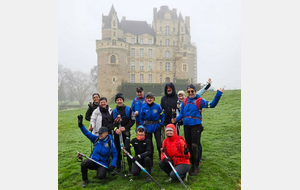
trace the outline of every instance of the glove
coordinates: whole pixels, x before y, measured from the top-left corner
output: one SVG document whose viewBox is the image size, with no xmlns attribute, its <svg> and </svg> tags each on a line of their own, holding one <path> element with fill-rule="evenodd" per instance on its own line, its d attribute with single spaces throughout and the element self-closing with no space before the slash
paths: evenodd
<svg viewBox="0 0 300 190">
<path fill-rule="evenodd" d="M 189 151 L 190 150 L 186 147 L 185 146 L 184 153 L 186 155 L 187 155 Z"/>
<path fill-rule="evenodd" d="M 115 166 L 110 166 L 106 169 L 109 171 L 113 171 L 115 168 Z"/>
<path fill-rule="evenodd" d="M 167 161 L 171 161 L 167 158 L 164 158 L 163 161 L 163 163 L 167 164 L 169 162 Z"/>
<path fill-rule="evenodd" d="M 134 162 L 140 159 L 141 158 L 140 155 L 138 155 L 132 158 L 132 159 Z"/>
<path fill-rule="evenodd" d="M 78 118 L 78 126 L 81 128 L 83 124 L 82 125 L 83 117 L 81 114 L 77 116 Z"/>
</svg>

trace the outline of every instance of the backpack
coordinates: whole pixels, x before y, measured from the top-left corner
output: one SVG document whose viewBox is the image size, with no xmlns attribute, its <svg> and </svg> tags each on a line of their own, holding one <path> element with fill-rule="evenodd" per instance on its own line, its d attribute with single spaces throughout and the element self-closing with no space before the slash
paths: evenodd
<svg viewBox="0 0 300 190">
<path fill-rule="evenodd" d="M 91 157 L 91 156 L 96 145 L 100 139 L 98 138 L 97 138 L 93 145 L 93 148 L 91 149 L 91 153 L 89 157 Z M 111 143 L 112 139 L 111 138 L 108 142 L 109 150 L 109 155 L 111 152 Z"/>
<path fill-rule="evenodd" d="M 130 107 L 128 106 L 126 106 L 125 110 L 125 114 L 128 119 L 132 119 L 130 117 Z M 113 110 L 113 119 L 116 119 L 117 115 L 120 115 L 117 110 L 116 108 L 114 109 Z M 122 117 L 124 117 L 123 115 Z"/>
<path fill-rule="evenodd" d="M 198 99 L 197 97 L 196 104 L 196 105 L 198 108 L 200 112 L 201 118 L 200 119 L 202 122 L 202 114 L 201 103 L 201 99 L 202 99 L 200 96 Z M 188 99 L 187 96 L 184 100 L 184 107 L 187 103 Z M 191 104 L 195 105 L 194 103 L 189 103 L 187 104 Z"/>
</svg>

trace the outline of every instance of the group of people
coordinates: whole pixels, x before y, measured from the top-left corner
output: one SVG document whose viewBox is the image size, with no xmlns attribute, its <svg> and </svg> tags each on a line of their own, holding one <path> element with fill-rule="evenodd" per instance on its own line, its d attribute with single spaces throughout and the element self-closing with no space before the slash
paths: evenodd
<svg viewBox="0 0 300 190">
<path fill-rule="evenodd" d="M 155 96 L 151 91 L 145 94 L 142 87 L 136 87 L 136 97 L 134 98 L 130 107 L 124 104 L 124 95 L 118 92 L 115 96 L 116 107 L 113 109 L 108 106 L 106 97 L 102 97 L 97 93 L 92 94 L 93 103 L 89 102 L 89 107 L 85 115 L 85 119 L 90 122 L 88 129 L 82 124 L 83 116 L 78 115 L 78 125 L 85 136 L 90 139 L 92 148 L 90 158 L 107 167 L 100 166 L 88 159 L 81 163 L 81 169 L 83 182 L 82 186 L 85 187 L 88 182 L 88 169 L 93 170 L 97 170 L 97 178 L 101 179 L 105 178 L 107 171 L 112 171 L 116 168 L 117 173 L 121 171 L 122 152 L 121 147 L 124 148 L 131 154 L 131 149 L 133 146 L 135 154 L 132 159 L 127 155 L 128 171 L 128 175 L 140 175 L 141 169 L 134 161 L 138 161 L 146 169 L 149 174 L 154 171 L 154 147 L 152 139 L 154 134 L 159 159 L 158 166 L 170 177 L 165 181 L 169 182 L 177 178 L 169 163 L 171 163 L 181 178 L 187 181 L 188 175 L 196 176 L 200 171 L 199 166 L 201 161 L 202 153 L 202 147 L 200 142 L 203 129 L 202 122 L 202 108 L 215 108 L 225 89 L 221 87 L 217 92 L 212 102 L 207 101 L 200 96 L 211 86 L 211 80 L 209 79 L 206 85 L 200 90 L 196 92 L 196 88 L 193 84 L 187 85 L 187 98 L 183 89 L 176 94 L 175 85 L 170 82 L 165 85 L 165 94 L 161 99 L 160 105 L 155 103 Z M 136 134 L 136 138 L 131 138 L 131 127 L 135 124 L 135 130 Z M 184 125 L 184 138 L 179 134 L 180 125 Z M 145 182 L 150 182 L 151 178 L 147 177 Z M 109 160 L 112 156 L 112 161 Z"/>
</svg>

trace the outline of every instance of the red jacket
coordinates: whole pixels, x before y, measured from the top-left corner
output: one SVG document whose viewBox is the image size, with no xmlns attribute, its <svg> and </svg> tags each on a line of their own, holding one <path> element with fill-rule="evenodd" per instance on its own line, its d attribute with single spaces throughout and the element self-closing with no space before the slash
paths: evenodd
<svg viewBox="0 0 300 190">
<path fill-rule="evenodd" d="M 163 142 L 163 143 L 162 147 L 167 157 L 171 158 L 172 164 L 175 166 L 181 164 L 186 164 L 190 165 L 190 161 L 189 160 L 190 156 L 190 152 L 189 151 L 187 155 L 184 154 L 184 150 L 186 146 L 187 146 L 185 141 L 182 139 L 183 137 L 177 135 L 176 132 L 175 126 L 172 124 L 168 124 L 165 128 L 171 127 L 174 131 L 173 136 L 169 137 L 166 138 Z M 165 157 L 161 151 L 161 158 L 162 162 Z"/>
</svg>

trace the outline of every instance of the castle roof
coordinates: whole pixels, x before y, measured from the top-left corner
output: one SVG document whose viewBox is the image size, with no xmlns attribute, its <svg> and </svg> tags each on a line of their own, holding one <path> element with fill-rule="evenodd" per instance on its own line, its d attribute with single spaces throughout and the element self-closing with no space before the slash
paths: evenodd
<svg viewBox="0 0 300 190">
<path fill-rule="evenodd" d="M 131 33 L 138 36 L 146 33 L 150 35 L 155 36 L 155 32 L 154 32 L 153 28 L 150 28 L 146 21 L 142 21 L 126 20 L 122 20 L 119 25 L 125 33 Z"/>
<path fill-rule="evenodd" d="M 156 16 L 158 17 L 156 18 L 162 19 L 164 18 L 164 14 L 167 12 L 170 12 L 171 14 L 171 18 L 173 19 L 177 19 L 177 15 L 176 12 L 172 11 L 167 7 L 169 6 L 161 6 L 159 11 L 158 11 Z"/>
</svg>

